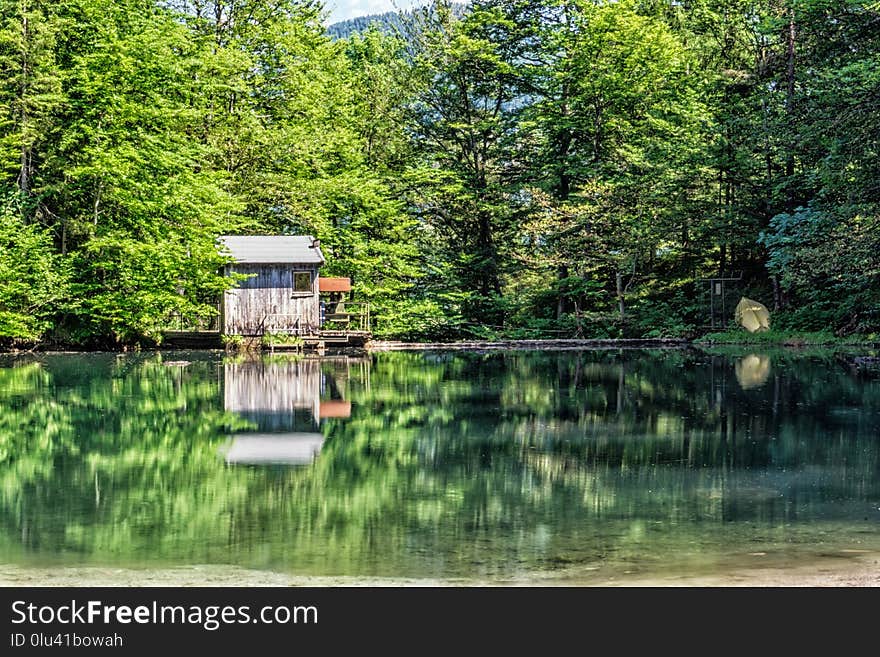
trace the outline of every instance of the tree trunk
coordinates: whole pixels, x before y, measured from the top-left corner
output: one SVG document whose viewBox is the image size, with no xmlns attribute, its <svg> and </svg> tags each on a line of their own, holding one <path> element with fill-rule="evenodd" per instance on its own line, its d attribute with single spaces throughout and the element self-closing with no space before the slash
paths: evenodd
<svg viewBox="0 0 880 657">
<path fill-rule="evenodd" d="M 568 200 L 571 194 L 572 180 L 568 167 L 572 143 L 572 135 L 567 123 L 570 112 L 570 98 L 571 92 L 569 80 L 570 70 L 570 64 L 566 63 L 564 67 L 562 84 L 560 88 L 559 111 L 562 120 L 557 137 L 557 145 L 555 159 L 557 166 L 556 196 L 559 201 L 564 202 Z M 560 290 L 557 301 L 556 318 L 558 322 L 567 310 L 566 300 Z M 570 7 L 567 3 L 563 3 L 563 19 L 568 31 L 571 23 Z M 558 281 L 562 281 L 570 275 L 569 268 L 565 263 L 557 269 Z M 567 226 L 568 220 L 563 216 L 560 227 L 563 231 Z"/>
<path fill-rule="evenodd" d="M 622 272 L 618 270 L 616 273 L 616 290 L 617 294 L 619 315 L 622 324 L 625 320 L 625 302 L 624 297 L 623 276 Z"/>
<path fill-rule="evenodd" d="M 625 392 L 625 367 L 623 363 L 621 363 L 618 370 L 618 377 L 616 393 L 616 405 L 615 414 L 619 416 L 622 412 L 625 399 L 624 390 Z"/>
<path fill-rule="evenodd" d="M 774 311 L 779 311 L 782 307 L 783 299 L 782 301 L 781 286 L 778 277 L 774 275 L 771 277 L 771 281 L 773 290 L 773 295 L 774 303 L 773 307 Z"/>
<path fill-rule="evenodd" d="M 794 197 L 792 179 L 794 172 L 794 138 L 793 131 L 795 122 L 794 111 L 795 83 L 796 43 L 796 29 L 794 8 L 792 4 L 789 8 L 789 19 L 786 33 L 787 49 L 786 98 L 785 107 L 789 134 L 788 139 L 785 170 L 787 179 L 787 192 L 786 199 L 787 209 L 790 213 L 794 208 Z"/>
<path fill-rule="evenodd" d="M 560 290 L 557 299 L 557 305 L 556 316 L 557 320 L 560 320 L 566 311 L 567 307 L 566 301 L 561 289 Z M 558 268 L 558 280 L 561 281 L 565 279 L 569 276 L 569 268 L 565 265 L 563 265 Z"/>
<path fill-rule="evenodd" d="M 30 154 L 30 147 L 28 143 L 28 116 L 27 109 L 29 68 L 28 63 L 28 42 L 29 36 L 27 15 L 22 16 L 22 71 L 21 94 L 20 100 L 21 104 L 21 143 L 19 185 L 22 196 L 27 196 L 29 192 Z"/>
</svg>

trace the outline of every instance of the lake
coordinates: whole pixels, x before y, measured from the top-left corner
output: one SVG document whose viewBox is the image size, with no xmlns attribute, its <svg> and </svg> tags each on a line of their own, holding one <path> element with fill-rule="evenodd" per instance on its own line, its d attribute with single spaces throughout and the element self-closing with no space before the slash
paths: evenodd
<svg viewBox="0 0 880 657">
<path fill-rule="evenodd" d="M 425 579 L 469 583 L 604 583 L 638 577 L 674 581 L 675 577 L 719 574 L 753 566 L 788 568 L 880 552 L 880 376 L 853 371 L 833 352 L 671 349 L 525 352 L 391 352 L 360 358 L 228 357 L 219 352 L 144 352 L 133 354 L 45 354 L 0 357 L 0 564 L 21 571 L 86 567 L 155 570 L 184 567 L 230 567 L 297 576 Z"/>
</svg>

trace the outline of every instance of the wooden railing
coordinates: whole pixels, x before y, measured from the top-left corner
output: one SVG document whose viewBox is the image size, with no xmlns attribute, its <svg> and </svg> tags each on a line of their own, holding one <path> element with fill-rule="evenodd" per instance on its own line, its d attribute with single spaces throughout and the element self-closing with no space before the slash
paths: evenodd
<svg viewBox="0 0 880 657">
<path fill-rule="evenodd" d="M 322 305 L 321 316 L 322 320 L 321 329 L 327 331 L 349 331 L 370 332 L 371 328 L 370 308 L 368 302 L 339 302 L 331 309 L 331 304 Z"/>
<path fill-rule="evenodd" d="M 371 324 L 370 307 L 368 302 L 341 302 L 334 305 L 332 313 L 328 305 L 322 305 L 321 321 L 317 324 L 307 316 L 291 314 L 268 314 L 264 315 L 258 328 L 258 335 L 272 334 L 307 335 L 314 334 L 317 330 L 347 332 L 371 332 Z M 216 332 L 221 331 L 218 306 L 218 315 L 202 318 L 196 321 L 186 321 L 178 315 L 172 315 L 169 319 L 167 331 L 180 332 Z"/>
</svg>

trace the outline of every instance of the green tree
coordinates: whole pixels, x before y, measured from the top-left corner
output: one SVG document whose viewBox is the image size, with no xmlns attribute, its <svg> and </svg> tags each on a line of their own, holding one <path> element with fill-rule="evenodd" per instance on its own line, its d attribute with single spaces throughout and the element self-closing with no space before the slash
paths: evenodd
<svg viewBox="0 0 880 657">
<path fill-rule="evenodd" d="M 499 325 L 504 321 L 502 283 L 512 219 L 510 190 L 504 177 L 508 166 L 502 144 L 512 128 L 508 106 L 516 97 L 514 69 L 504 56 L 503 44 L 492 38 L 496 25 L 505 19 L 496 8 L 476 5 L 459 20 L 447 3 L 436 3 L 433 14 L 428 15 L 418 35 L 415 64 L 422 87 L 413 109 L 415 137 L 421 148 L 422 166 L 413 174 L 419 188 L 413 201 L 427 233 L 434 242 L 435 268 L 450 273 L 446 284 L 461 293 L 461 311 L 467 320 L 478 324 Z"/>
<path fill-rule="evenodd" d="M 0 199 L 0 344 L 34 343 L 43 338 L 52 328 L 56 313 L 68 302 L 68 263 L 53 253 L 51 234 L 34 223 L 27 223 L 23 218 L 31 213 L 25 206 L 29 200 L 21 190 L 7 190 Z"/>
<path fill-rule="evenodd" d="M 39 147 L 52 127 L 53 112 L 62 100 L 60 78 L 55 55 L 58 21 L 51 4 L 37 0 L 3 0 L 0 4 L 0 110 L 0 170 L 9 178 L 13 178 L 25 197 L 31 194 L 34 173 L 39 161 Z"/>
<path fill-rule="evenodd" d="M 699 204 L 705 172 L 700 160 L 710 112 L 702 100 L 704 77 L 693 72 L 694 57 L 662 18 L 644 14 L 635 3 L 606 3 L 555 1 L 543 3 L 512 3 L 511 20 L 520 27 L 507 33 L 526 45 L 512 49 L 514 65 L 524 60 L 522 86 L 526 102 L 518 112 L 519 135 L 513 147 L 527 153 L 527 165 L 519 178 L 533 200 L 533 214 L 527 228 L 544 264 L 543 280 L 557 279 L 556 317 L 595 305 L 594 287 L 564 281 L 601 281 L 613 298 L 620 322 L 626 320 L 626 297 L 658 267 L 658 253 L 668 260 L 680 257 L 688 242 L 687 227 L 694 211 L 687 206 Z"/>
<path fill-rule="evenodd" d="M 144 337 L 161 340 L 161 330 L 173 314 L 192 320 L 217 312 L 209 296 L 230 283 L 217 274 L 221 262 L 213 240 L 237 225 L 238 202 L 225 190 L 225 174 L 204 166 L 210 148 L 196 138 L 202 114 L 198 98 L 199 80 L 205 78 L 209 59 L 174 15 L 148 1 L 71 0 L 58 8 L 58 42 L 65 101 L 55 112 L 58 128 L 49 135 L 45 159 L 34 180 L 60 238 L 61 251 L 70 254 L 75 265 L 74 281 L 78 303 L 71 307 L 65 329 L 73 339 L 108 336 L 124 343 Z"/>
</svg>

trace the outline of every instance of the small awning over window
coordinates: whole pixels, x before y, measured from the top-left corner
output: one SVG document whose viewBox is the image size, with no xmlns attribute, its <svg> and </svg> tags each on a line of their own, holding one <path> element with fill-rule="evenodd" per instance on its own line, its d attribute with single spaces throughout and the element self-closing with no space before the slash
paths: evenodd
<svg viewBox="0 0 880 657">
<path fill-rule="evenodd" d="M 350 278 L 338 277 L 319 277 L 319 292 L 351 292 L 351 285 Z"/>
</svg>

